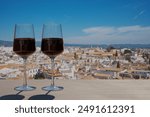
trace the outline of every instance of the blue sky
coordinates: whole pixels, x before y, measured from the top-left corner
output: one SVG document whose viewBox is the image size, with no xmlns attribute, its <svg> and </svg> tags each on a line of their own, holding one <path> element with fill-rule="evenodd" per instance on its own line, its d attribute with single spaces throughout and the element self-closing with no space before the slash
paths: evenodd
<svg viewBox="0 0 150 117">
<path fill-rule="evenodd" d="M 45 23 L 53 22 L 57 23 L 61 23 L 63 27 L 63 32 L 65 43 L 94 44 L 107 44 L 124 43 L 129 44 L 127 43 L 144 44 L 150 44 L 150 0 L 0 0 L 0 40 L 13 40 L 13 36 L 14 26 L 17 23 L 30 23 L 34 24 L 36 40 L 41 40 L 41 34 L 42 24 Z"/>
</svg>

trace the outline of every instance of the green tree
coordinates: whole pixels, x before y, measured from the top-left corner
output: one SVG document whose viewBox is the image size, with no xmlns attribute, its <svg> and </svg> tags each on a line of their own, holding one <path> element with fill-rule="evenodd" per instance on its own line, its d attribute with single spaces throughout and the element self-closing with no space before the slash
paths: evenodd
<svg viewBox="0 0 150 117">
<path fill-rule="evenodd" d="M 111 45 L 109 45 L 106 50 L 109 52 L 113 49 L 116 49 Z"/>
<path fill-rule="evenodd" d="M 120 68 L 120 63 L 121 62 L 117 61 L 117 68 Z"/>
</svg>

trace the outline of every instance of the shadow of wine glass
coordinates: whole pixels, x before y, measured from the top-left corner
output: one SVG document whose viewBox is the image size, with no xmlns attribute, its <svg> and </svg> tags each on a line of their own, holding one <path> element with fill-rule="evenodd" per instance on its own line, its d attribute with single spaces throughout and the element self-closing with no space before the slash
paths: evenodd
<svg viewBox="0 0 150 117">
<path fill-rule="evenodd" d="M 49 91 L 45 94 L 34 95 L 32 96 L 27 100 L 51 100 L 55 99 L 55 96 L 51 95 L 49 95 L 47 94 L 51 91 Z"/>
<path fill-rule="evenodd" d="M 22 100 L 26 97 L 24 96 L 19 94 L 23 91 L 19 91 L 17 94 L 13 94 L 5 95 L 0 97 L 0 100 Z"/>
</svg>

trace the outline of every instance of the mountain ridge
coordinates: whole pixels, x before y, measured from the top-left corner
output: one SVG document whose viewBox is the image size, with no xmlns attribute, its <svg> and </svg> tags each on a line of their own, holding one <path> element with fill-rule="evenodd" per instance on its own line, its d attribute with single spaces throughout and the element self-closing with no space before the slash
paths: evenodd
<svg viewBox="0 0 150 117">
<path fill-rule="evenodd" d="M 84 47 L 82 48 L 87 47 L 99 47 L 106 48 L 111 45 L 112 46 L 116 48 L 143 48 L 150 49 L 150 44 L 72 44 L 66 43 L 63 45 L 68 46 L 77 47 L 75 46 L 80 47 Z M 11 47 L 13 46 L 13 41 L 8 41 L 0 40 L 0 46 Z M 36 41 L 36 46 L 39 47 L 41 46 L 41 42 L 40 41 Z"/>
</svg>

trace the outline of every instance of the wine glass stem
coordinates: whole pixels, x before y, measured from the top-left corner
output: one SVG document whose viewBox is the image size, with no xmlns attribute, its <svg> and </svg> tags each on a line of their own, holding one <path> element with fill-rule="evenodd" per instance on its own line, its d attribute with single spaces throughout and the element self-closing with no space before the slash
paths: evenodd
<svg viewBox="0 0 150 117">
<path fill-rule="evenodd" d="M 27 57 L 23 57 L 24 64 L 23 68 L 24 66 L 24 75 L 23 82 L 23 86 L 27 86 L 27 78 L 26 69 Z"/>
<path fill-rule="evenodd" d="M 51 75 L 52 80 L 51 85 L 54 86 L 55 85 L 54 80 L 54 70 L 55 66 L 54 61 L 55 57 L 50 57 L 51 61 L 51 63 L 52 67 L 51 65 L 52 73 L 52 77 Z"/>
</svg>

